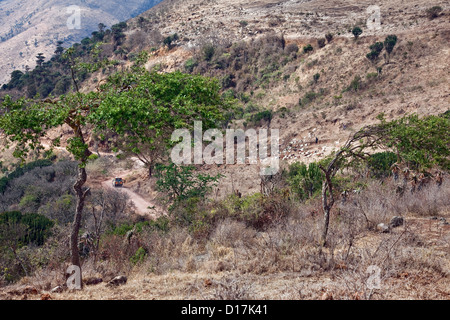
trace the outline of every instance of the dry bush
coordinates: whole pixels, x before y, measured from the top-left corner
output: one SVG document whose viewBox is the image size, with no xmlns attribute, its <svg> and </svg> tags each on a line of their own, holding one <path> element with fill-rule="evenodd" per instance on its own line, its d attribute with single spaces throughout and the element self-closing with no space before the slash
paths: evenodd
<svg viewBox="0 0 450 320">
<path fill-rule="evenodd" d="M 217 286 L 213 294 L 209 299 L 218 300 L 251 300 L 251 291 L 252 287 L 251 284 L 248 284 L 237 277 L 229 276 L 217 282 Z"/>
<path fill-rule="evenodd" d="M 148 272 L 152 272 L 158 274 L 163 274 L 171 270 L 192 271 L 197 270 L 197 261 L 194 257 L 201 253 L 201 243 L 193 239 L 186 228 L 172 228 L 168 233 L 161 233 L 147 230 L 142 233 L 142 241 L 148 253 L 147 258 L 142 267 L 144 269 Z"/>
<path fill-rule="evenodd" d="M 110 168 L 111 168 L 113 163 L 114 163 L 114 159 L 109 157 L 101 157 L 97 159 L 89 162 L 87 163 L 86 169 L 91 179 L 104 179 L 108 177 Z"/>
<path fill-rule="evenodd" d="M 217 225 L 210 238 L 210 242 L 223 246 L 232 248 L 241 246 L 245 244 L 251 244 L 256 235 L 256 231 L 253 229 L 246 226 L 245 223 L 229 219 L 225 219 Z"/>
<path fill-rule="evenodd" d="M 446 178 L 440 187 L 433 182 L 432 182 L 427 185 L 421 190 L 417 190 L 414 192 L 405 192 L 404 194 L 397 203 L 398 210 L 416 214 L 423 216 L 430 216 L 448 213 L 448 209 L 450 206 L 450 181 Z"/>
</svg>

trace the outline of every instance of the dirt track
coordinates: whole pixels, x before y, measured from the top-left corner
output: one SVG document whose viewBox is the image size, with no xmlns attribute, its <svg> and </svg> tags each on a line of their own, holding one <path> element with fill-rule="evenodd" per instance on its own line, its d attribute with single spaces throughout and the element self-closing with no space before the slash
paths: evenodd
<svg viewBox="0 0 450 320">
<path fill-rule="evenodd" d="M 113 189 L 119 192 L 123 192 L 127 194 L 134 204 L 136 208 L 136 212 L 141 215 L 149 216 L 153 219 L 157 218 L 161 214 L 160 210 L 154 209 L 148 209 L 156 205 L 148 201 L 135 192 L 125 186 L 124 187 L 114 188 L 112 185 L 112 178 L 102 182 L 102 186 L 106 188 Z"/>
</svg>

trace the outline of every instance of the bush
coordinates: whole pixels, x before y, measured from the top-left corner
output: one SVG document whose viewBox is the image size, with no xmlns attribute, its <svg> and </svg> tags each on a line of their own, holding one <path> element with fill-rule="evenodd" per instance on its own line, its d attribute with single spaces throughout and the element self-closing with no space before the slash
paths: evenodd
<svg viewBox="0 0 450 320">
<path fill-rule="evenodd" d="M 333 38 L 333 35 L 330 33 L 327 33 L 325 36 L 325 38 L 329 44 L 332 40 Z"/>
<path fill-rule="evenodd" d="M 147 256 L 147 252 L 146 251 L 143 247 L 139 247 L 135 254 L 130 258 L 130 262 L 134 265 L 138 264 L 143 262 Z"/>
<path fill-rule="evenodd" d="M 305 93 L 304 97 L 299 99 L 299 105 L 301 106 L 305 106 L 307 105 L 316 99 L 320 94 L 313 91 L 308 91 L 310 92 Z"/>
<path fill-rule="evenodd" d="M 352 33 L 354 36 L 356 40 L 363 32 L 361 28 L 357 26 L 352 29 Z"/>
<path fill-rule="evenodd" d="M 34 169 L 39 167 L 40 168 L 53 165 L 52 161 L 45 159 L 41 159 L 43 160 L 37 160 L 24 165 L 16 169 L 6 177 L 1 178 L 0 181 L 0 193 L 4 194 L 5 191 L 8 186 L 10 181 L 24 175 L 26 173 Z"/>
<path fill-rule="evenodd" d="M 434 6 L 426 10 L 426 13 L 429 19 L 432 20 L 438 17 L 441 11 L 442 11 L 442 7 L 438 6 Z"/>
<path fill-rule="evenodd" d="M 198 64 L 196 60 L 192 58 L 186 60 L 184 67 L 187 72 L 192 73 L 195 67 L 199 65 Z"/>
<path fill-rule="evenodd" d="M 390 55 L 393 50 L 393 49 L 397 42 L 397 36 L 395 35 L 389 35 L 385 38 L 384 45 L 384 46 L 388 54 Z"/>
<path fill-rule="evenodd" d="M 317 83 L 320 77 L 320 75 L 321 74 L 317 73 L 313 75 L 313 79 L 314 83 Z"/>
<path fill-rule="evenodd" d="M 20 240 L 20 245 L 26 245 L 32 243 L 36 245 L 43 245 L 45 241 L 48 237 L 54 225 L 54 222 L 42 215 L 37 214 L 33 213 L 21 214 L 23 213 L 15 211 L 13 212 L 8 212 L 0 213 L 0 226 L 4 226 L 8 224 L 21 224 L 26 227 L 26 231 L 24 235 Z M 13 235 L 8 235 L 9 238 Z"/>
<path fill-rule="evenodd" d="M 325 38 L 321 38 L 317 40 L 318 47 L 321 48 L 325 47 L 326 41 L 326 39 Z"/>
<path fill-rule="evenodd" d="M 322 187 L 322 183 L 324 176 L 317 163 L 311 163 L 307 166 L 306 164 L 297 162 L 290 165 L 288 172 L 288 176 L 287 180 L 293 193 L 301 200 L 303 201 L 312 197 L 320 191 Z"/>
<path fill-rule="evenodd" d="M 311 44 L 309 44 L 303 47 L 303 52 L 306 53 L 310 52 L 314 50 Z"/>
<path fill-rule="evenodd" d="M 351 80 L 350 86 L 346 89 L 348 90 L 352 90 L 356 92 L 360 89 L 361 85 L 361 78 L 358 74 L 357 77 L 356 75 L 352 81 Z"/>
<path fill-rule="evenodd" d="M 204 59 L 207 61 L 211 61 L 212 57 L 213 58 L 215 51 L 215 47 L 211 44 L 207 44 L 203 49 Z"/>
<path fill-rule="evenodd" d="M 286 53 L 289 54 L 293 53 L 297 53 L 299 49 L 297 45 L 298 44 L 292 43 L 288 45 L 287 45 L 285 49 Z"/>
</svg>

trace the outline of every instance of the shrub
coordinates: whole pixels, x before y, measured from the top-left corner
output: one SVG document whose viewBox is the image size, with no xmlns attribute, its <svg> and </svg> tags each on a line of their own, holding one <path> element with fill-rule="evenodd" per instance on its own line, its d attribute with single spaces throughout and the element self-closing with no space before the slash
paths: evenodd
<svg viewBox="0 0 450 320">
<path fill-rule="evenodd" d="M 21 224 L 26 227 L 26 231 L 24 235 L 20 240 L 21 245 L 26 245 L 30 243 L 37 245 L 43 245 L 46 239 L 50 234 L 51 230 L 54 226 L 54 222 L 42 215 L 33 213 L 21 214 L 23 213 L 15 211 L 13 212 L 8 212 L 0 213 L 0 226 L 4 226 L 8 224 Z M 12 235 L 8 235 L 9 238 Z"/>
<path fill-rule="evenodd" d="M 442 11 L 442 7 L 438 6 L 434 6 L 426 10 L 426 13 L 429 19 L 432 20 L 438 17 L 441 11 Z"/>
<path fill-rule="evenodd" d="M 325 36 L 325 38 L 329 44 L 332 40 L 333 38 L 333 35 L 330 33 L 327 33 Z"/>
<path fill-rule="evenodd" d="M 192 73 L 194 69 L 198 64 L 196 60 L 192 58 L 189 58 L 191 59 L 186 60 L 184 67 L 187 72 Z"/>
<path fill-rule="evenodd" d="M 298 44 L 292 43 L 288 45 L 287 45 L 285 49 L 286 53 L 289 54 L 293 53 L 297 53 L 299 49 L 297 45 Z"/>
<path fill-rule="evenodd" d="M 356 40 L 363 32 L 361 28 L 357 26 L 356 26 L 352 29 L 352 33 L 354 36 Z"/>
<path fill-rule="evenodd" d="M 273 115 L 271 110 L 265 110 L 252 115 L 250 120 L 255 123 L 257 123 L 261 121 L 265 121 L 270 123 L 270 122 L 272 119 Z"/>
<path fill-rule="evenodd" d="M 361 77 L 358 75 L 354 77 L 354 78 L 351 82 L 349 87 L 346 89 L 351 90 L 352 90 L 356 92 L 360 89 L 361 85 Z"/>
<path fill-rule="evenodd" d="M 317 43 L 319 48 L 323 48 L 324 47 L 326 43 L 326 39 L 325 38 L 321 38 L 317 40 Z"/>
<path fill-rule="evenodd" d="M 388 54 L 390 55 L 393 50 L 393 49 L 397 42 L 397 36 L 395 35 L 389 35 L 385 38 L 384 45 L 384 46 Z"/>
<path fill-rule="evenodd" d="M 156 166 L 156 170 L 155 176 L 157 179 L 156 186 L 157 190 L 166 194 L 168 199 L 174 203 L 180 201 L 192 198 L 200 197 L 203 198 L 219 180 L 223 176 L 219 174 L 215 176 L 206 175 L 199 173 L 194 176 L 195 166 L 179 166 L 173 163 L 166 165 L 160 164 Z"/>
<path fill-rule="evenodd" d="M 322 183 L 324 176 L 317 163 L 311 163 L 307 166 L 306 164 L 297 162 L 290 165 L 288 172 L 288 176 L 287 180 L 293 193 L 301 200 L 305 200 L 310 198 L 317 194 L 322 189 Z"/>
<path fill-rule="evenodd" d="M 313 91 L 308 91 L 310 92 L 305 93 L 304 97 L 299 99 L 299 105 L 301 106 L 305 106 L 316 99 L 319 95 L 320 94 Z"/>
<path fill-rule="evenodd" d="M 143 247 L 139 247 L 135 254 L 130 258 L 130 262 L 134 265 L 138 264 L 143 262 L 147 256 L 147 252 L 146 251 Z"/>
<path fill-rule="evenodd" d="M 313 77 L 314 83 L 317 83 L 320 77 L 320 74 L 318 73 L 314 74 Z"/>
<path fill-rule="evenodd" d="M 1 178 L 0 181 L 0 193 L 4 194 L 5 191 L 10 181 L 24 175 L 26 173 L 34 169 L 39 167 L 40 168 L 52 165 L 52 161 L 45 159 L 40 159 L 42 160 L 37 160 L 24 165 L 16 169 L 6 177 Z"/>
<path fill-rule="evenodd" d="M 306 53 L 310 52 L 314 50 L 311 44 L 309 44 L 303 47 L 303 52 Z"/>
<path fill-rule="evenodd" d="M 215 51 L 215 47 L 211 44 L 207 44 L 203 49 L 204 59 L 207 61 L 211 61 L 212 57 L 213 58 Z"/>
</svg>

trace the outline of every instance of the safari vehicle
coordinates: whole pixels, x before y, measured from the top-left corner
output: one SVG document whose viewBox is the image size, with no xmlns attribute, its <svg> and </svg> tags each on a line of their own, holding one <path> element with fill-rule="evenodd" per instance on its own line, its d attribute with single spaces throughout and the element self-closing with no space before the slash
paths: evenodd
<svg viewBox="0 0 450 320">
<path fill-rule="evenodd" d="M 114 178 L 112 181 L 113 188 L 114 187 L 123 187 L 123 185 L 125 181 L 126 180 L 124 180 L 121 178 Z"/>
</svg>

